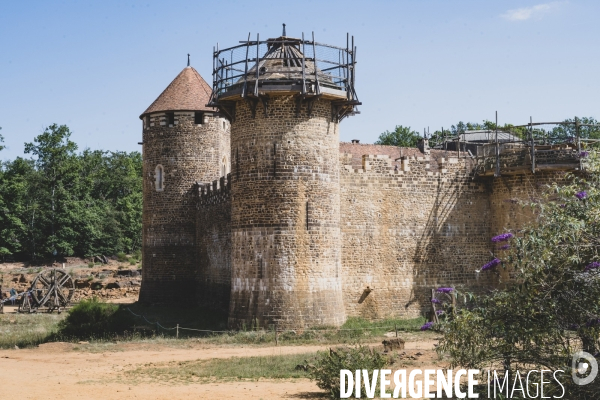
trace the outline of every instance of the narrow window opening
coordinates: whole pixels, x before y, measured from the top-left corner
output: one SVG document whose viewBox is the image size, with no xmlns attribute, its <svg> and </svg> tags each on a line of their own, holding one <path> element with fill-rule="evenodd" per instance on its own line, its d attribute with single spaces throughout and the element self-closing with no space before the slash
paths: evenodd
<svg viewBox="0 0 600 400">
<path fill-rule="evenodd" d="M 146 128 L 149 128 L 150 126 L 150 117 L 148 114 L 146 117 L 145 115 L 144 121 L 145 119 L 145 124 Z"/>
<path fill-rule="evenodd" d="M 222 122 L 223 130 L 226 130 L 226 122 L 224 121 Z"/>
<path fill-rule="evenodd" d="M 222 176 L 226 176 L 228 172 L 228 168 L 227 159 L 225 155 L 222 160 L 222 168 L 221 173 L 222 171 Z"/>
<path fill-rule="evenodd" d="M 174 113 L 170 112 L 172 113 L 167 113 L 167 121 L 168 125 L 174 125 L 175 121 L 175 117 Z"/>
<path fill-rule="evenodd" d="M 203 118 L 204 116 L 202 112 L 195 112 L 194 116 L 195 122 L 195 124 L 203 124 Z"/>
<path fill-rule="evenodd" d="M 164 170 L 162 165 L 157 165 L 155 171 L 155 186 L 157 191 L 163 191 L 164 189 Z"/>
<path fill-rule="evenodd" d="M 306 228 L 308 231 L 309 227 L 309 203 L 307 200 L 306 205 Z"/>
</svg>

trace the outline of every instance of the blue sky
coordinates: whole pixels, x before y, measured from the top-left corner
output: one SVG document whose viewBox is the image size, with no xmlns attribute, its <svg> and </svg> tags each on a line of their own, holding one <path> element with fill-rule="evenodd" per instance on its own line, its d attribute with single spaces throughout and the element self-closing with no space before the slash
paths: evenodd
<svg viewBox="0 0 600 400">
<path fill-rule="evenodd" d="M 536 121 L 560 120 L 578 115 L 600 118 L 600 51 L 599 1 L 323 1 L 162 1 L 0 1 L 0 7 L 0 131 L 8 148 L 0 153 L 3 160 L 23 155 L 23 142 L 30 141 L 51 123 L 68 124 L 80 149 L 140 150 L 142 124 L 138 117 L 185 66 L 188 52 L 192 54 L 192 65 L 211 83 L 212 48 L 218 41 L 222 47 L 235 45 L 251 32 L 264 38 L 278 36 L 285 21 L 288 37 L 314 32 L 317 41 L 344 46 L 346 31 L 354 35 L 358 49 L 356 78 L 361 114 L 341 123 L 341 140 L 375 141 L 380 133 L 402 123 L 420 132 L 428 125 L 432 131 L 459 122 L 492 119 L 497 109 L 500 123 L 526 123 L 531 115 Z"/>
</svg>

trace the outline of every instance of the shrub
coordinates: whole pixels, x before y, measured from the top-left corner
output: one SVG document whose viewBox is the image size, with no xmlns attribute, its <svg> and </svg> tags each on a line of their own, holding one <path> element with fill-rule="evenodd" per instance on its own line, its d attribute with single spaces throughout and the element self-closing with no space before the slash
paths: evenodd
<svg viewBox="0 0 600 400">
<path fill-rule="evenodd" d="M 127 255 L 123 252 L 120 252 L 116 254 L 116 256 L 119 262 L 126 262 L 128 259 Z"/>
<path fill-rule="evenodd" d="M 600 233 L 600 158 L 595 154 L 590 157 L 586 171 L 579 176 L 570 176 L 570 183 L 563 185 L 553 184 L 551 197 L 545 197 L 532 204 L 538 212 L 539 217 L 535 224 L 524 229 L 515 236 L 501 235 L 494 238 L 503 237 L 511 239 L 510 250 L 503 246 L 497 254 L 503 259 L 502 266 L 515 273 L 515 280 L 507 288 L 474 298 L 469 307 L 460 310 L 440 325 L 444 333 L 438 351 L 451 357 L 451 366 L 477 370 L 493 364 L 506 371 L 541 369 L 563 372 L 566 376 L 571 375 L 571 358 L 576 351 L 583 350 L 598 357 L 600 348 L 600 244 L 598 240 Z M 589 385 L 577 386 L 568 377 L 564 383 L 569 398 L 596 398 L 600 387 L 599 378 Z M 553 383 L 546 386 L 546 395 L 560 394 L 564 389 Z"/>
<path fill-rule="evenodd" d="M 142 254 L 141 250 L 137 249 L 132 255 L 132 258 L 139 261 L 140 260 L 142 259 Z"/>
<path fill-rule="evenodd" d="M 387 357 L 372 349 L 367 346 L 358 346 L 354 347 L 344 347 L 317 353 L 317 358 L 314 366 L 309 366 L 309 374 L 312 379 L 316 381 L 318 387 L 328 392 L 332 398 L 340 398 L 340 370 L 345 369 L 352 371 L 367 369 L 372 376 L 373 369 L 382 369 L 387 363 Z M 362 393 L 364 393 L 364 382 L 361 381 L 362 385 Z M 378 391 L 378 385 L 376 389 L 376 394 Z"/>
<path fill-rule="evenodd" d="M 112 337 L 116 335 L 120 335 L 129 330 L 134 324 L 132 315 L 126 310 L 115 304 L 103 303 L 94 297 L 87 300 L 83 300 L 77 305 L 68 311 L 67 317 L 59 323 L 58 335 L 64 337 L 82 339 L 89 339 L 107 337 Z"/>
<path fill-rule="evenodd" d="M 89 268 L 93 268 L 95 266 L 94 262 L 89 262 L 88 265 Z"/>
</svg>

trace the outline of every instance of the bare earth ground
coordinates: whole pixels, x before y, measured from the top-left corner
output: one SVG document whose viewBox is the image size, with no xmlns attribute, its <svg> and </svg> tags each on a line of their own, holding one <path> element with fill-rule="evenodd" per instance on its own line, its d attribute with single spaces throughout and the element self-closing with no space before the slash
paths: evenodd
<svg viewBox="0 0 600 400">
<path fill-rule="evenodd" d="M 173 362 L 260 356 L 309 353 L 328 349 L 332 345 L 314 346 L 303 345 L 293 346 L 258 346 L 208 345 L 188 340 L 181 340 L 181 346 L 171 346 L 153 343 L 125 342 L 117 344 L 92 345 L 67 343 L 47 343 L 31 349 L 0 350 L 0 394 L 6 397 L 25 399 L 172 399 L 326 399 L 324 392 L 308 379 L 241 381 L 217 381 L 209 383 L 184 383 L 144 379 L 133 379 L 124 372 L 141 368 L 166 365 Z M 429 337 L 425 340 L 413 334 L 408 337 L 405 350 L 408 359 L 392 366 L 410 371 L 414 368 L 438 368 L 443 367 L 434 350 L 434 341 Z M 108 302 L 125 304 L 137 301 L 136 296 L 106 299 Z M 10 271 L 26 266 L 19 264 L 0 264 L 0 271 Z M 9 302 L 4 309 L 4 313 L 15 313 L 17 307 L 12 307 Z M 370 344 L 382 348 L 381 341 Z"/>
<path fill-rule="evenodd" d="M 129 380 L 123 372 L 150 364 L 159 365 L 175 361 L 187 361 L 220 358 L 276 355 L 304 353 L 327 349 L 329 346 L 229 347 L 195 344 L 190 341 L 188 348 L 175 348 L 157 344 L 150 346 L 140 343 L 125 343 L 108 346 L 99 352 L 92 352 L 83 345 L 67 343 L 48 343 L 33 349 L 9 350 L 0 350 L 0 391 L 2 395 L 27 399 L 170 399 L 320 399 L 323 392 L 309 379 L 244 381 L 177 384 L 161 381 L 149 382 Z M 421 353 L 417 360 L 397 367 L 409 370 L 413 368 L 440 368 L 434 350 L 434 340 L 419 340 L 405 343 L 407 355 Z"/>
</svg>

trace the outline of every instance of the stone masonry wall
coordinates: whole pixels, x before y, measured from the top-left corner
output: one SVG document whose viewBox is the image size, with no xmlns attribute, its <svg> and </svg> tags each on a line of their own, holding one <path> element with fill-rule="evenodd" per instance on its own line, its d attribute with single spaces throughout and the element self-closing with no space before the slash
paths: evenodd
<svg viewBox="0 0 600 400">
<path fill-rule="evenodd" d="M 266 116 L 260 103 L 253 118 L 249 104 L 241 100 L 237 101 L 235 119 L 231 126 L 232 172 L 231 194 L 232 198 L 232 282 L 229 321 L 231 327 L 256 323 L 262 326 L 277 325 L 283 328 L 292 328 L 321 325 L 341 325 L 345 320 L 342 298 L 342 289 L 339 218 L 340 214 L 339 153 L 338 125 L 331 120 L 331 102 L 322 100 L 315 101 L 310 118 L 305 105 L 297 117 L 295 97 L 287 95 L 279 95 L 270 97 Z"/>
<path fill-rule="evenodd" d="M 534 174 L 528 173 L 494 178 L 490 194 L 490 202 L 492 209 L 492 236 L 500 234 L 510 230 L 514 232 L 534 222 L 537 217 L 535 209 L 528 205 L 543 200 L 543 194 L 554 183 L 565 184 L 565 172 L 560 171 L 552 172 L 538 172 Z M 507 283 L 512 276 L 512 271 L 501 270 L 501 283 Z"/>
<path fill-rule="evenodd" d="M 492 223 L 492 212 L 489 201 L 490 185 L 489 180 L 477 180 L 472 174 L 473 165 L 470 159 L 452 157 L 457 153 L 432 150 L 430 155 L 416 155 L 408 149 L 400 149 L 410 155 L 393 163 L 389 156 L 364 155 L 362 169 L 353 167 L 352 154 L 341 154 L 341 200 L 342 268 L 344 304 L 347 316 L 360 316 L 371 319 L 390 317 L 413 317 L 430 310 L 431 289 L 444 286 L 479 289 L 497 284 L 498 276 L 495 272 L 477 273 L 477 269 L 490 260 L 490 234 Z M 397 172 L 391 164 L 399 165 Z"/>
<path fill-rule="evenodd" d="M 228 140 L 228 125 L 223 126 L 223 119 L 214 114 L 204 113 L 203 124 L 195 124 L 194 112 L 174 112 L 174 124 L 169 126 L 167 113 L 151 113 L 149 123 L 145 124 L 143 135 L 143 274 L 140 301 L 154 303 L 163 303 L 175 301 L 187 301 L 195 296 L 196 284 L 194 278 L 197 268 L 196 235 L 195 216 L 196 204 L 193 189 L 195 182 L 210 182 L 221 177 L 221 162 Z M 162 190 L 157 190 L 157 165 L 161 165 L 163 169 L 164 183 Z"/>
<path fill-rule="evenodd" d="M 224 313 L 228 313 L 231 288 L 231 256 L 232 252 L 231 239 L 231 214 L 230 175 L 210 184 L 199 187 L 198 200 L 198 210 L 196 215 L 197 249 L 198 253 L 197 292 L 198 304 L 203 307 Z"/>
</svg>

